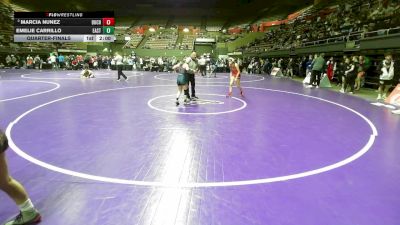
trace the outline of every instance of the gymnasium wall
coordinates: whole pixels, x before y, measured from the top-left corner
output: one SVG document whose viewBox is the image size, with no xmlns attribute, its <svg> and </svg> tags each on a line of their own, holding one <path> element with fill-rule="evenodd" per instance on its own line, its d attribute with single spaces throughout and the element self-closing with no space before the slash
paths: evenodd
<svg viewBox="0 0 400 225">
<path fill-rule="evenodd" d="M 195 50 L 198 55 L 203 55 L 201 54 L 209 53 L 214 54 L 214 52 L 213 45 L 203 45 L 195 44 Z"/>
</svg>

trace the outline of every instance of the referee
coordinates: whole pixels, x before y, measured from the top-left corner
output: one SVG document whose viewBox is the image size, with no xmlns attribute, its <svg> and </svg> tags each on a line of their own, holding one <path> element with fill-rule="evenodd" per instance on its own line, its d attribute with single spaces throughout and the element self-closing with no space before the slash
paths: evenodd
<svg viewBox="0 0 400 225">
<path fill-rule="evenodd" d="M 118 74 L 118 78 L 117 81 L 120 81 L 120 77 L 123 76 L 127 82 L 128 79 L 127 76 L 122 72 L 123 66 L 123 60 L 122 56 L 117 53 L 116 54 L 116 55 L 114 59 L 115 63 L 117 67 Z"/>
<path fill-rule="evenodd" d="M 195 73 L 197 72 L 198 68 L 198 64 L 197 55 L 195 51 L 193 51 L 190 56 L 190 62 L 188 62 L 189 70 L 187 70 L 188 77 L 189 83 L 191 87 L 191 100 L 197 100 L 198 98 L 195 94 Z M 188 96 L 189 96 L 189 89 L 188 87 L 185 91 L 185 95 Z"/>
</svg>

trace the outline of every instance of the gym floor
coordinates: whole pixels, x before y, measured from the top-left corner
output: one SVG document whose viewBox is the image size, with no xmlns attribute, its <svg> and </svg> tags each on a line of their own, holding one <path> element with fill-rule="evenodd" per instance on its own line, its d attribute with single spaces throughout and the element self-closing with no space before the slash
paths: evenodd
<svg viewBox="0 0 400 225">
<path fill-rule="evenodd" d="M 226 98 L 229 74 L 217 74 L 216 78 L 196 77 L 196 94 L 200 99 L 189 104 L 175 106 L 176 86 L 176 74 L 126 71 L 129 81 L 116 82 L 116 71 L 95 71 L 96 79 L 81 79 L 78 71 L 2 70 L 0 74 L 0 127 L 5 130 L 10 140 L 10 148 L 7 155 L 12 175 L 24 185 L 43 217 L 42 225 L 113 225 L 117 224 L 150 225 L 248 225 L 253 224 L 300 225 L 397 225 L 400 220 L 400 116 L 391 114 L 389 109 L 372 105 L 370 101 L 356 96 L 342 94 L 327 88 L 308 89 L 295 80 L 257 75 L 242 75 L 243 98 L 234 87 L 233 98 Z M 15 215 L 18 209 L 4 193 L 0 193 L 0 223 Z"/>
</svg>

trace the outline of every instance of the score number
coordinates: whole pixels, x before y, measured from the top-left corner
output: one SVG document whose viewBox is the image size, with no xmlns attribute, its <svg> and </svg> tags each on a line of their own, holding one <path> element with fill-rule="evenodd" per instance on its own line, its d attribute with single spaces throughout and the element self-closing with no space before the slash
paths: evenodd
<svg viewBox="0 0 400 225">
<path fill-rule="evenodd" d="M 114 18 L 104 18 L 102 19 L 103 25 L 104 26 L 114 26 L 115 22 Z"/>
<path fill-rule="evenodd" d="M 107 35 L 111 34 L 114 34 L 114 27 L 110 27 L 106 26 L 108 27 L 103 27 L 103 34 L 109 34 Z"/>
<path fill-rule="evenodd" d="M 103 34 L 114 34 L 114 26 L 115 22 L 114 18 L 103 18 L 102 23 L 103 21 Z"/>
</svg>

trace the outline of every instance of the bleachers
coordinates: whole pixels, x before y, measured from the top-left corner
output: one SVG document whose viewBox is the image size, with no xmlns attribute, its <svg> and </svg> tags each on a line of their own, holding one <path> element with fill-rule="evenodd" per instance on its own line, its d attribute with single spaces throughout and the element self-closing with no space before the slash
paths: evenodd
<svg viewBox="0 0 400 225">
<path fill-rule="evenodd" d="M 158 34 L 152 34 L 144 45 L 143 48 L 152 49 L 175 49 L 178 36 L 175 32 L 169 33 L 162 33 L 162 32 Z"/>
<path fill-rule="evenodd" d="M 131 39 L 125 44 L 123 48 L 128 48 L 133 49 L 137 48 L 141 41 L 143 40 L 144 36 L 140 34 L 134 34 L 130 35 L 130 37 Z"/>
<path fill-rule="evenodd" d="M 13 21 L 11 20 L 11 16 L 13 16 L 12 10 L 14 10 L 8 5 L 4 5 L 4 4 L 0 2 L 0 21 L 1 19 L 0 28 L 0 42 L 3 47 L 7 47 L 12 42 L 13 32 L 13 26 L 12 28 Z"/>
<path fill-rule="evenodd" d="M 124 41 L 124 37 L 126 36 L 128 32 L 127 28 L 123 27 L 115 27 L 114 34 L 117 41 Z"/>
<path fill-rule="evenodd" d="M 180 43 L 179 49 L 184 50 L 193 50 L 194 46 L 194 42 L 197 36 L 198 35 L 184 35 L 182 41 L 182 43 Z"/>
<path fill-rule="evenodd" d="M 33 42 L 25 42 L 17 45 L 18 46 L 21 48 L 38 49 L 47 49 L 51 51 L 52 50 L 57 47 L 53 43 L 49 43 Z"/>
<path fill-rule="evenodd" d="M 248 52 L 261 52 L 270 50 L 287 49 L 298 47 L 313 45 L 315 43 L 326 43 L 320 41 L 335 38 L 339 38 L 343 41 L 349 40 L 354 41 L 360 40 L 369 32 L 379 30 L 383 30 L 400 26 L 400 6 L 393 2 L 388 6 L 383 7 L 381 1 L 377 0 L 373 0 L 366 2 L 359 0 L 342 0 L 339 5 L 323 8 L 319 5 L 306 10 L 295 20 L 287 24 L 282 25 L 277 29 L 266 32 L 265 37 L 250 44 L 245 48 L 240 48 L 240 50 L 244 50 Z"/>
</svg>

